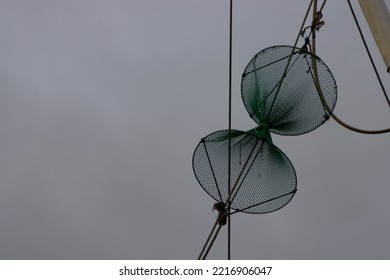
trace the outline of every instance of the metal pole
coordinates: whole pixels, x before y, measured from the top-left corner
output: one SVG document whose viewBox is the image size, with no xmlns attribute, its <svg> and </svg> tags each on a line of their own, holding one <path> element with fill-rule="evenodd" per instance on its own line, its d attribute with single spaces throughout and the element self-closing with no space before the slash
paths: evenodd
<svg viewBox="0 0 390 280">
<path fill-rule="evenodd" d="M 370 28 L 377 45 L 380 51 L 384 61 L 387 68 L 387 72 L 390 73 L 390 16 L 384 0 L 359 0 L 359 3 L 368 24 Z"/>
</svg>

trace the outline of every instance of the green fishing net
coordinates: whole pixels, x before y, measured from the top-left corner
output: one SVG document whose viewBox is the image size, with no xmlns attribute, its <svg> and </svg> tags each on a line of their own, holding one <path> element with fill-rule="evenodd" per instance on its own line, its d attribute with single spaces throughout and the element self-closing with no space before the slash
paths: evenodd
<svg viewBox="0 0 390 280">
<path fill-rule="evenodd" d="M 270 141 L 270 137 L 258 137 L 264 132 L 253 130 L 246 132 L 232 129 L 230 134 L 231 142 L 231 196 L 228 195 L 228 165 L 229 143 L 229 130 L 222 130 L 210 134 L 201 140 L 194 151 L 193 158 L 193 171 L 199 183 L 206 192 L 217 201 L 225 203 L 230 200 L 231 208 L 242 212 L 259 214 L 272 212 L 277 210 L 288 204 L 295 194 L 297 183 L 296 174 L 293 166 L 285 154 Z"/>
<path fill-rule="evenodd" d="M 283 135 L 298 135 L 307 133 L 317 128 L 329 119 L 329 114 L 322 103 L 317 90 L 319 85 L 326 102 L 333 111 L 337 98 L 337 87 L 332 73 L 320 58 L 301 49 L 288 46 L 279 45 L 267 48 L 256 54 L 247 65 L 242 76 L 241 91 L 243 102 L 251 118 L 261 125 L 267 126 L 270 132 Z M 314 65 L 316 63 L 316 71 Z"/>
<path fill-rule="evenodd" d="M 324 100 L 332 112 L 335 106 L 337 98 L 337 88 L 334 77 L 326 65 L 316 56 L 303 49 L 283 45 L 270 47 L 261 51 L 253 57 L 245 69 L 242 76 L 241 87 L 242 100 L 250 116 L 259 126 L 247 132 L 236 130 L 223 130 L 212 133 L 201 140 L 194 151 L 192 163 L 195 176 L 204 190 L 224 207 L 226 203 L 237 212 L 242 212 L 259 214 L 273 212 L 283 207 L 290 202 L 296 192 L 297 180 L 294 168 L 287 156 L 277 147 L 272 142 L 271 133 L 286 135 L 298 135 L 307 133 L 317 128 L 329 119 L 329 113 L 322 104 Z M 231 167 L 230 196 L 229 192 L 229 137 L 230 139 Z"/>
</svg>

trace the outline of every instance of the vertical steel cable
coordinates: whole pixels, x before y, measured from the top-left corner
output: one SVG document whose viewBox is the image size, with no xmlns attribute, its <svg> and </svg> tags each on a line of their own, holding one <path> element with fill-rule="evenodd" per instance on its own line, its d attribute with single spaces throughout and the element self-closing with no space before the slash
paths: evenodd
<svg viewBox="0 0 390 280">
<path fill-rule="evenodd" d="M 232 21 L 233 15 L 232 17 L 233 7 L 233 0 L 230 0 L 230 15 L 229 19 L 230 23 L 229 34 L 229 113 L 228 120 L 229 136 L 229 140 L 228 163 L 228 195 L 230 198 L 231 186 L 231 136 L 232 102 Z M 228 207 L 227 212 L 228 216 L 227 220 L 228 228 L 228 260 L 232 259 L 231 258 L 231 226 L 230 207 L 230 203 L 228 203 Z"/>
</svg>

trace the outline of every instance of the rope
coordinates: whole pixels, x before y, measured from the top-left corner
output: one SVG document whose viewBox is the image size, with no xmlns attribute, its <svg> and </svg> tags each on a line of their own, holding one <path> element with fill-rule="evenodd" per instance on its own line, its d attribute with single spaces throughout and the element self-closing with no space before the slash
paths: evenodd
<svg viewBox="0 0 390 280">
<path fill-rule="evenodd" d="M 233 0 L 230 0 L 229 28 L 229 77 L 228 104 L 228 132 L 229 130 L 228 144 L 228 197 L 232 196 L 231 195 L 231 141 L 232 107 L 232 40 L 233 4 Z M 226 213 L 222 213 L 221 210 L 219 215 L 206 241 L 198 258 L 199 259 L 205 260 L 221 228 L 226 222 L 221 223 L 221 218 L 227 218 L 228 230 L 228 260 L 232 259 L 231 258 L 231 226 L 230 207 L 229 203 L 226 208 Z M 220 198 L 222 201 L 222 198 L 218 187 L 217 187 Z M 215 233 L 216 226 L 218 222 L 220 224 Z M 214 174 L 213 172 L 214 180 L 215 178 Z M 213 235 L 211 242 L 210 240 Z"/>
<path fill-rule="evenodd" d="M 270 115 L 274 106 L 275 103 L 281 87 L 284 80 L 287 74 L 288 69 L 294 52 L 294 50 L 296 47 L 302 32 L 300 31 L 303 29 L 303 25 L 304 27 L 308 15 L 313 2 L 313 0 L 311 0 L 300 29 L 297 36 L 296 40 L 294 44 L 294 48 L 293 48 L 289 57 L 283 74 L 278 84 L 278 88 L 277 88 L 275 96 L 272 102 L 269 110 L 267 116 L 267 120 Z"/>
<path fill-rule="evenodd" d="M 218 202 L 214 204 L 213 210 L 215 209 L 219 212 L 218 217 L 215 222 L 211 231 L 200 253 L 198 257 L 198 260 L 202 260 L 206 259 L 207 256 L 217 237 L 222 226 L 226 224 L 228 216 L 228 212 L 227 212 L 225 203 L 221 202 Z M 217 224 L 219 225 L 217 229 Z"/>
<path fill-rule="evenodd" d="M 217 218 L 208 237 L 197 259 L 200 260 L 202 259 L 207 246 L 208 245 L 213 234 L 218 223 L 218 219 Z"/>
<path fill-rule="evenodd" d="M 304 30 L 304 27 L 309 13 L 312 5 L 313 4 L 313 0 L 311 0 L 305 15 L 302 23 L 297 36 L 294 44 L 294 49 L 297 46 L 298 42 L 303 30 Z"/>
<path fill-rule="evenodd" d="M 219 233 L 221 228 L 222 228 L 222 225 L 219 225 L 211 241 L 209 246 L 205 252 L 202 258 L 202 260 L 205 260 L 206 259 L 209 252 L 213 245 L 215 240 Z"/>
<path fill-rule="evenodd" d="M 379 130 L 368 130 L 357 128 L 346 123 L 339 118 L 334 114 L 332 110 L 327 103 L 324 97 L 319 81 L 316 62 L 313 55 L 312 60 L 312 61 L 314 72 L 315 73 L 312 73 L 313 80 L 315 81 L 316 88 L 322 103 L 326 110 L 333 119 L 339 124 L 345 128 L 352 131 L 363 134 L 381 134 L 388 133 L 390 132 L 390 128 L 383 129 Z M 315 56 L 316 54 L 316 29 L 312 27 L 312 52 Z M 315 18 L 317 13 L 316 10 L 316 6 L 317 0 L 314 0 L 315 2 L 313 9 L 313 22 Z"/>
<path fill-rule="evenodd" d="M 322 5 L 319 11 L 319 13 L 322 13 L 322 11 L 327 1 L 328 0 L 324 0 Z"/>
</svg>

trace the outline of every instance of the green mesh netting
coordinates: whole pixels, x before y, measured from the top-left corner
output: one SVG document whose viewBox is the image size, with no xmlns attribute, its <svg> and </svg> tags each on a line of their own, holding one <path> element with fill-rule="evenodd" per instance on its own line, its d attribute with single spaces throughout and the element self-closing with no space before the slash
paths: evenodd
<svg viewBox="0 0 390 280">
<path fill-rule="evenodd" d="M 253 57 L 245 69 L 242 77 L 241 88 L 242 98 L 246 108 L 252 119 L 261 125 L 267 125 L 271 132 L 283 135 L 299 135 L 312 131 L 321 125 L 329 118 L 329 114 L 323 106 L 320 98 L 318 94 L 314 77 L 313 62 L 315 61 L 317 65 L 318 78 L 320 87 L 327 103 L 333 111 L 337 98 L 337 88 L 334 77 L 326 65 L 316 56 L 300 49 L 289 46 L 280 45 L 267 48 L 261 51 Z"/>
<path fill-rule="evenodd" d="M 278 148 L 270 142 L 255 135 L 253 129 L 249 132 L 245 132 L 237 130 L 231 130 L 231 181 L 232 195 L 230 198 L 231 204 L 231 208 L 237 210 L 248 213 L 267 213 L 275 211 L 283 207 L 291 200 L 295 193 L 297 184 L 296 174 L 293 166 L 285 154 Z M 193 171 L 198 181 L 204 190 L 218 202 L 227 202 L 228 196 L 228 166 L 229 130 L 222 130 L 213 133 L 202 139 L 195 149 L 193 156 Z"/>
</svg>

